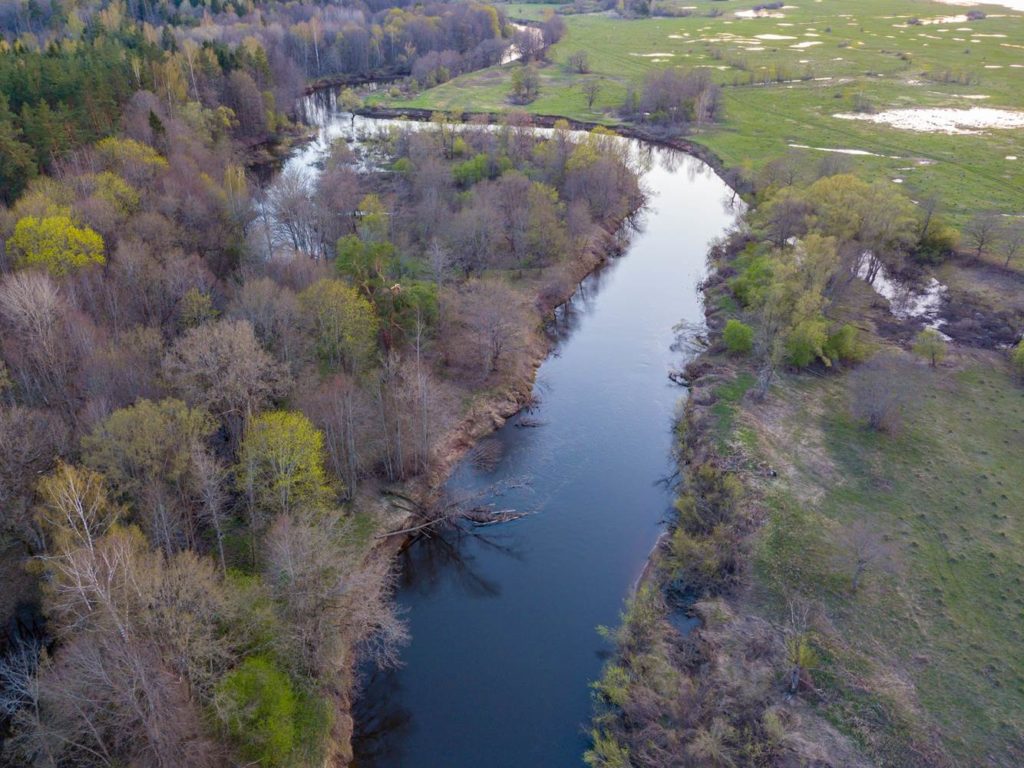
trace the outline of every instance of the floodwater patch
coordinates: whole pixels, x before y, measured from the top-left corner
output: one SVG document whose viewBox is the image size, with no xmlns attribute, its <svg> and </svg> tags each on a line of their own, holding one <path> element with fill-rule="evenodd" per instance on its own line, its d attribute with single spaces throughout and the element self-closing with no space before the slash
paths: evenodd
<svg viewBox="0 0 1024 768">
<path fill-rule="evenodd" d="M 824 44 L 820 41 L 804 41 L 790 46 L 788 46 L 792 49 L 805 49 L 814 46 Z"/>
<path fill-rule="evenodd" d="M 938 330 L 944 321 L 939 317 L 942 301 L 949 289 L 932 276 L 919 283 L 913 283 L 901 281 L 890 275 L 884 266 L 875 264 L 870 254 L 865 254 L 856 274 L 866 282 L 880 295 L 889 301 L 892 314 L 899 319 L 913 319 L 921 321 L 927 326 Z"/>
<path fill-rule="evenodd" d="M 919 23 L 923 25 L 949 24 L 954 23 L 962 23 L 969 20 L 968 16 L 964 14 L 959 14 L 957 15 L 953 15 L 919 19 Z"/>
<path fill-rule="evenodd" d="M 1024 127 L 1024 112 L 992 108 L 972 107 L 968 109 L 944 108 L 914 108 L 889 110 L 873 114 L 863 114 L 841 113 L 833 116 L 839 119 L 850 120 L 862 120 L 887 125 L 894 128 L 922 132 L 954 134 L 980 134 L 985 129 L 1016 129 Z"/>
<path fill-rule="evenodd" d="M 857 156 L 881 156 L 876 153 L 864 150 L 843 148 L 833 148 L 819 147 L 793 143 L 789 143 L 788 147 L 800 149 L 805 149 L 824 152 L 835 153 Z"/>
<path fill-rule="evenodd" d="M 758 39 L 765 40 L 775 40 L 779 41 L 784 40 L 794 40 L 799 39 L 793 36 L 772 34 L 760 34 L 754 36 Z"/>
</svg>

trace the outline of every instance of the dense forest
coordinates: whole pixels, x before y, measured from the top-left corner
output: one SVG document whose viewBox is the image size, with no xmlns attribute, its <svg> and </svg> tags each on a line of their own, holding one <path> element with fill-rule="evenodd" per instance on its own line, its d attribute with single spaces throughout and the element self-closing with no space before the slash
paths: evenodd
<svg viewBox="0 0 1024 768">
<path fill-rule="evenodd" d="M 49 6 L 18 0 L 0 7 L 0 197 L 10 205 L 33 176 L 50 171 L 74 149 L 116 133 L 122 126 L 136 134 L 149 131 L 165 150 L 176 139 L 162 123 L 155 105 L 173 113 L 208 145 L 226 138 L 247 147 L 276 138 L 288 127 L 288 115 L 309 78 L 408 74 L 420 61 L 445 79 L 464 70 L 496 63 L 508 45 L 506 21 L 493 7 L 468 3 L 439 3 L 413 8 L 362 5 L 324 6 L 308 3 L 228 5 L 90 3 Z"/>
<path fill-rule="evenodd" d="M 44 6 L 34 1 L 0 6 L 0 458 L 0 561 L 4 582 L 0 712 L 3 758 L 16 766 L 318 765 L 348 758 L 349 706 L 357 658 L 391 664 L 407 632 L 390 605 L 392 576 L 379 488 L 426 477 L 444 459 L 444 439 L 478 396 L 522 387 L 541 348 L 540 321 L 593 263 L 595 247 L 643 202 L 637 172 L 623 145 L 600 130 L 579 139 L 562 126 L 540 139 L 523 115 L 510 115 L 501 126 L 458 123 L 442 115 L 423 127 L 396 128 L 365 139 L 377 162 L 364 163 L 341 141 L 331 148 L 318 175 L 288 172 L 260 185 L 248 166 L 252 148 L 296 133 L 293 105 L 309 79 L 410 73 L 424 60 L 452 72 L 495 62 L 508 45 L 508 28 L 494 7 L 474 4 L 384 5 L 123 3 Z"/>
</svg>

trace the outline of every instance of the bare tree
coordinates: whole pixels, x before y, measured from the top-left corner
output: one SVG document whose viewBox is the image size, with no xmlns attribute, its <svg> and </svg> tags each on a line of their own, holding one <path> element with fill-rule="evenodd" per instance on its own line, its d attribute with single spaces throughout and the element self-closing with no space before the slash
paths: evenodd
<svg viewBox="0 0 1024 768">
<path fill-rule="evenodd" d="M 581 89 L 586 99 L 588 109 L 592 109 L 595 101 L 602 88 L 602 80 L 598 78 L 590 78 L 581 83 Z"/>
<path fill-rule="evenodd" d="M 891 569 L 893 550 L 875 525 L 863 519 L 858 519 L 851 524 L 842 526 L 840 542 L 839 564 L 846 568 L 850 574 L 850 588 L 853 593 L 857 592 L 865 575 L 872 569 L 886 570 Z"/>
<path fill-rule="evenodd" d="M 377 663 L 383 666 L 395 665 L 398 660 L 397 651 L 407 638 L 406 629 L 394 612 L 389 600 L 393 584 L 387 558 L 372 556 L 366 560 L 360 547 L 354 546 L 348 522 L 334 513 L 318 515 L 291 514 L 278 516 L 266 537 L 266 575 L 283 617 L 284 640 L 287 656 L 296 660 L 301 671 L 328 680 L 336 679 L 348 670 L 350 662 L 344 651 L 353 644 L 364 643 Z"/>
<path fill-rule="evenodd" d="M 1005 257 L 1004 267 L 1008 268 L 1013 260 L 1024 248 L 1024 223 L 1016 222 L 1005 226 L 1001 230 L 998 241 L 998 245 L 1000 254 Z"/>
<path fill-rule="evenodd" d="M 192 489 L 197 501 L 200 519 L 213 529 L 216 542 L 218 560 L 222 574 L 226 574 L 227 569 L 224 542 L 229 518 L 226 507 L 228 471 L 216 458 L 200 446 L 194 446 L 191 457 L 192 471 L 191 475 Z"/>
<path fill-rule="evenodd" d="M 542 24 L 541 31 L 542 40 L 545 49 L 558 42 L 563 38 L 566 30 L 566 25 L 563 18 L 555 12 L 549 12 Z"/>
<path fill-rule="evenodd" d="M 234 440 L 240 438 L 244 420 L 272 399 L 286 391 L 289 384 L 287 375 L 280 365 L 260 346 L 249 322 L 241 320 L 223 320 L 192 329 L 179 339 L 164 360 L 163 369 L 173 385 L 190 403 L 201 406 L 224 422 Z"/>
<path fill-rule="evenodd" d="M 892 433 L 899 431 L 914 390 L 915 368 L 908 361 L 894 354 L 880 353 L 860 366 L 850 375 L 850 406 L 854 416 L 864 422 L 873 430 Z"/>
<path fill-rule="evenodd" d="M 449 271 L 454 261 L 453 255 L 450 249 L 446 247 L 443 243 L 436 238 L 432 238 L 427 249 L 427 257 L 437 290 L 439 294 L 444 283 L 448 276 Z"/>
<path fill-rule="evenodd" d="M 516 30 L 513 36 L 513 42 L 514 46 L 519 53 L 524 63 L 531 62 L 539 57 L 545 46 L 544 36 L 541 31 L 533 27 L 526 27 Z"/>
<path fill-rule="evenodd" d="M 373 399 L 354 377 L 343 373 L 338 373 L 318 383 L 315 388 L 305 390 L 298 396 L 300 408 L 324 434 L 324 444 L 328 467 L 344 482 L 346 498 L 353 498 L 358 491 L 360 479 L 369 473 L 380 459 L 381 444 Z"/>
<path fill-rule="evenodd" d="M 585 74 L 590 71 L 589 58 L 587 51 L 583 50 L 578 50 L 569 55 L 567 62 L 570 71 L 580 74 Z"/>
<path fill-rule="evenodd" d="M 67 426 L 53 413 L 42 409 L 32 409 L 21 406 L 5 407 L 0 405 L 0 509 L 4 510 L 1 526 L 26 541 L 34 540 L 31 510 L 35 484 L 39 476 L 50 470 L 54 463 L 66 450 L 69 437 Z"/>
<path fill-rule="evenodd" d="M 805 600 L 793 598 L 789 600 L 789 616 L 785 632 L 785 638 L 787 657 L 790 667 L 788 691 L 790 695 L 795 695 L 803 684 L 807 688 L 812 684 L 810 673 L 817 665 L 819 660 L 811 641 L 811 607 Z"/>
<path fill-rule="evenodd" d="M 451 293 L 447 302 L 445 344 L 448 359 L 455 364 L 475 372 L 479 376 L 487 377 L 505 371 L 516 359 L 525 342 L 523 331 L 527 324 L 522 298 L 511 288 L 499 281 L 469 281 L 461 290 Z"/>
<path fill-rule="evenodd" d="M 967 241 L 975 251 L 976 257 L 980 258 L 995 245 L 998 240 L 1001 228 L 1001 221 L 998 214 L 991 212 L 985 212 L 973 216 L 963 228 L 963 233 Z"/>
<path fill-rule="evenodd" d="M 30 403 L 58 409 L 70 420 L 74 417 L 78 403 L 77 375 L 81 361 L 84 342 L 83 333 L 91 327 L 87 319 L 76 314 L 48 275 L 33 271 L 10 273 L 0 284 L 0 326 L 4 331 L 0 341 L 13 378 Z"/>
<path fill-rule="evenodd" d="M 248 321 L 260 343 L 295 371 L 304 363 L 304 341 L 301 329 L 301 311 L 294 291 L 268 277 L 261 277 L 245 281 L 229 306 L 227 314 L 231 318 Z"/>
<path fill-rule="evenodd" d="M 303 168 L 289 166 L 277 178 L 268 190 L 265 203 L 269 221 L 271 235 L 275 244 L 289 246 L 294 252 L 318 257 L 322 255 L 320 249 L 321 241 L 317 231 L 317 210 L 313 198 L 312 186 L 308 175 Z"/>
</svg>

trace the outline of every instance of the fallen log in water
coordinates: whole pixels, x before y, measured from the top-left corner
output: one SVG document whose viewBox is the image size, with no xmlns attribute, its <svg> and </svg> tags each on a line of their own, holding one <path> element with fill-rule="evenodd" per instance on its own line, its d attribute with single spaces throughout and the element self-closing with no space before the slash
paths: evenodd
<svg viewBox="0 0 1024 768">
<path fill-rule="evenodd" d="M 475 527 L 481 527 L 514 521 L 532 514 L 532 512 L 523 512 L 510 509 L 495 511 L 487 507 L 475 507 L 469 509 L 459 510 L 450 514 L 430 519 L 416 525 L 393 531 L 376 534 L 375 538 L 385 538 L 397 535 L 418 533 L 429 529 L 440 524 L 457 524 L 461 521 L 469 522 Z"/>
<path fill-rule="evenodd" d="M 529 515 L 531 512 L 521 512 L 514 510 L 506 510 L 494 511 L 484 507 L 478 507 L 467 511 L 460 517 L 470 522 L 476 527 L 480 527 L 513 521 Z"/>
</svg>

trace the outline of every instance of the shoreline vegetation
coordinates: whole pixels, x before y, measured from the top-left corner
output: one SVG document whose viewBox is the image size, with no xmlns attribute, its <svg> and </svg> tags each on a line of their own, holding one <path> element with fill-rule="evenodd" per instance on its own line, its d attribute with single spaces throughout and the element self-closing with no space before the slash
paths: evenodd
<svg viewBox="0 0 1024 768">
<path fill-rule="evenodd" d="M 1019 639 L 1006 593 L 974 574 L 980 567 L 1018 584 L 1023 564 L 1002 542 L 1019 541 L 1020 526 L 1002 527 L 993 544 L 987 518 L 1002 520 L 1013 504 L 1005 494 L 964 506 L 962 484 L 980 470 L 977 461 L 1019 427 L 1014 354 L 951 341 L 913 318 L 896 321 L 888 305 L 859 278 L 870 230 L 881 226 L 887 233 L 870 247 L 872 258 L 901 260 L 929 252 L 927 229 L 912 225 L 922 215 L 893 198 L 858 219 L 857 192 L 870 197 L 870 186 L 842 175 L 763 189 L 740 225 L 711 250 L 704 291 L 710 344 L 678 377 L 690 392 L 676 426 L 678 474 L 677 508 L 616 628 L 601 628 L 616 651 L 594 687 L 595 712 L 588 765 L 604 768 L 707 765 L 949 766 L 961 761 L 1008 767 L 1019 759 L 1024 726 L 1019 719 L 1021 692 L 992 681 L 992 668 L 1012 682 L 1024 679 L 1012 651 Z M 999 487 L 1020 475 L 1015 461 L 989 467 L 981 477 Z M 949 437 L 980 417 L 985 425 L 969 429 L 971 449 L 946 451 Z M 992 408 L 1015 414 L 1004 427 L 981 415 Z M 906 240 L 890 228 L 904 205 Z M 986 393 L 978 403 L 971 393 L 983 379 Z M 825 319 L 814 333 L 806 311 Z M 782 222 L 793 212 L 801 223 L 793 230 Z M 798 274 L 785 266 L 795 256 Z M 955 679 L 938 670 L 958 669 Z"/>
</svg>

